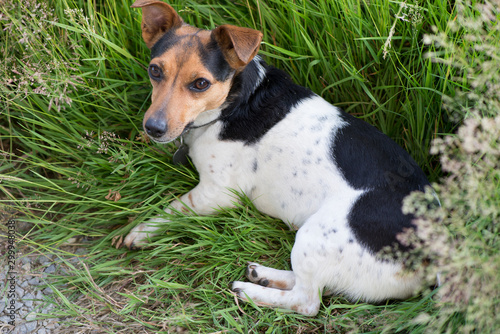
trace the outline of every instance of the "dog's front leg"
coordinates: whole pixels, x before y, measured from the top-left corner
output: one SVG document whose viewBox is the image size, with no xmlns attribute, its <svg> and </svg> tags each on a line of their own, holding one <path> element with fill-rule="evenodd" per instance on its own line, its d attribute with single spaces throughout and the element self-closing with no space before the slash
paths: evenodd
<svg viewBox="0 0 500 334">
<path fill-rule="evenodd" d="M 171 203 L 165 210 L 166 213 L 171 214 L 175 212 L 182 212 L 188 214 L 194 212 L 200 215 L 206 215 L 214 213 L 219 207 L 233 207 L 235 199 L 232 195 L 230 191 L 213 182 L 200 182 L 197 186 L 190 191 Z M 144 247 L 147 243 L 148 239 L 155 235 L 155 232 L 161 224 L 169 222 L 167 220 L 159 217 L 152 219 L 133 228 L 124 241 L 124 245 L 129 248 Z"/>
</svg>

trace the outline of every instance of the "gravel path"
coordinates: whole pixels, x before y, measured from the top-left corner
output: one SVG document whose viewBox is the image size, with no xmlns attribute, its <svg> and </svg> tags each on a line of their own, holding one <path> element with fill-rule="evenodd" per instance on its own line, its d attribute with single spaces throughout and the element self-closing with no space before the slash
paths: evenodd
<svg viewBox="0 0 500 334">
<path fill-rule="evenodd" d="M 0 303 L 0 328 L 3 333 L 21 334 L 30 333 L 44 334 L 49 333 L 55 333 L 57 329 L 60 325 L 61 319 L 55 318 L 50 318 L 51 311 L 54 307 L 53 303 L 48 302 L 54 293 L 50 287 L 47 287 L 47 275 L 56 273 L 56 265 L 51 258 L 46 256 L 26 255 L 16 254 L 19 256 L 16 260 L 17 270 L 14 275 L 9 269 L 9 266 L 3 258 L 1 262 L 2 270 L 0 273 L 0 291 L 2 291 Z M 12 309 L 15 309 L 15 326 L 8 325 L 11 320 Z"/>
<path fill-rule="evenodd" d="M 51 275 L 69 275 L 61 259 L 53 255 L 41 255 L 28 246 L 21 246 L 17 243 L 14 255 L 15 266 L 13 271 L 8 257 L 9 253 L 9 240 L 5 236 L 4 230 L 0 229 L 0 333 L 24 334 L 31 333 L 43 334 L 54 333 L 65 333 L 63 319 L 57 317 L 50 312 L 54 309 L 55 297 L 54 291 L 49 287 Z M 79 248 L 73 253 L 78 254 L 87 253 L 85 248 Z M 15 316 L 15 326 L 9 324 L 13 311 Z M 67 261 L 74 263 L 80 261 L 77 255 Z"/>
</svg>

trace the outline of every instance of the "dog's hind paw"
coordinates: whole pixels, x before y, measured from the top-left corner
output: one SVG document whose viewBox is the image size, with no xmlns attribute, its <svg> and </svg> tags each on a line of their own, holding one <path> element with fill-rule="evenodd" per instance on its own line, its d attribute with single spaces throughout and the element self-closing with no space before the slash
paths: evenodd
<svg viewBox="0 0 500 334">
<path fill-rule="evenodd" d="M 293 272 L 289 271 L 279 270 L 263 266 L 256 263 L 249 263 L 246 269 L 245 276 L 252 282 L 260 285 L 266 287 L 275 288 L 283 290 L 288 290 L 292 289 L 295 284 L 295 276 Z"/>
</svg>

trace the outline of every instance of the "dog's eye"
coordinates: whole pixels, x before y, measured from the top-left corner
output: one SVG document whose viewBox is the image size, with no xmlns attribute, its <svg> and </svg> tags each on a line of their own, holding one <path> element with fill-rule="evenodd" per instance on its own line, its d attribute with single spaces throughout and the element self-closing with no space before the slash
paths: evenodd
<svg viewBox="0 0 500 334">
<path fill-rule="evenodd" d="M 211 83 L 207 79 L 201 78 L 199 78 L 193 82 L 190 88 L 195 91 L 198 92 L 202 92 L 206 90 L 210 87 Z"/>
<path fill-rule="evenodd" d="M 149 72 L 150 76 L 154 79 L 158 79 L 160 78 L 162 73 L 160 69 L 157 65 L 150 65 L 149 68 Z"/>
</svg>

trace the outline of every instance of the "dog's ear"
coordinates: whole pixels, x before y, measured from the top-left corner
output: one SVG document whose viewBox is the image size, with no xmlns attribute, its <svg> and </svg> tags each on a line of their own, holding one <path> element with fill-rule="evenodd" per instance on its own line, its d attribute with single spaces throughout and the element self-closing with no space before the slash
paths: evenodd
<svg viewBox="0 0 500 334">
<path fill-rule="evenodd" d="M 259 49 L 263 34 L 259 31 L 248 28 L 239 27 L 230 25 L 221 25 L 212 31 L 212 35 L 213 37 L 220 47 L 226 60 L 233 69 L 240 69 L 249 63 L 257 53 Z"/>
<path fill-rule="evenodd" d="M 149 0 L 138 0 L 130 7 L 135 8 L 142 8 L 143 13 L 141 26 L 142 30 L 142 36 L 149 50 L 154 45 L 165 32 L 173 28 L 181 27 L 183 21 L 181 18 L 171 6 L 161 1 Z"/>
</svg>

